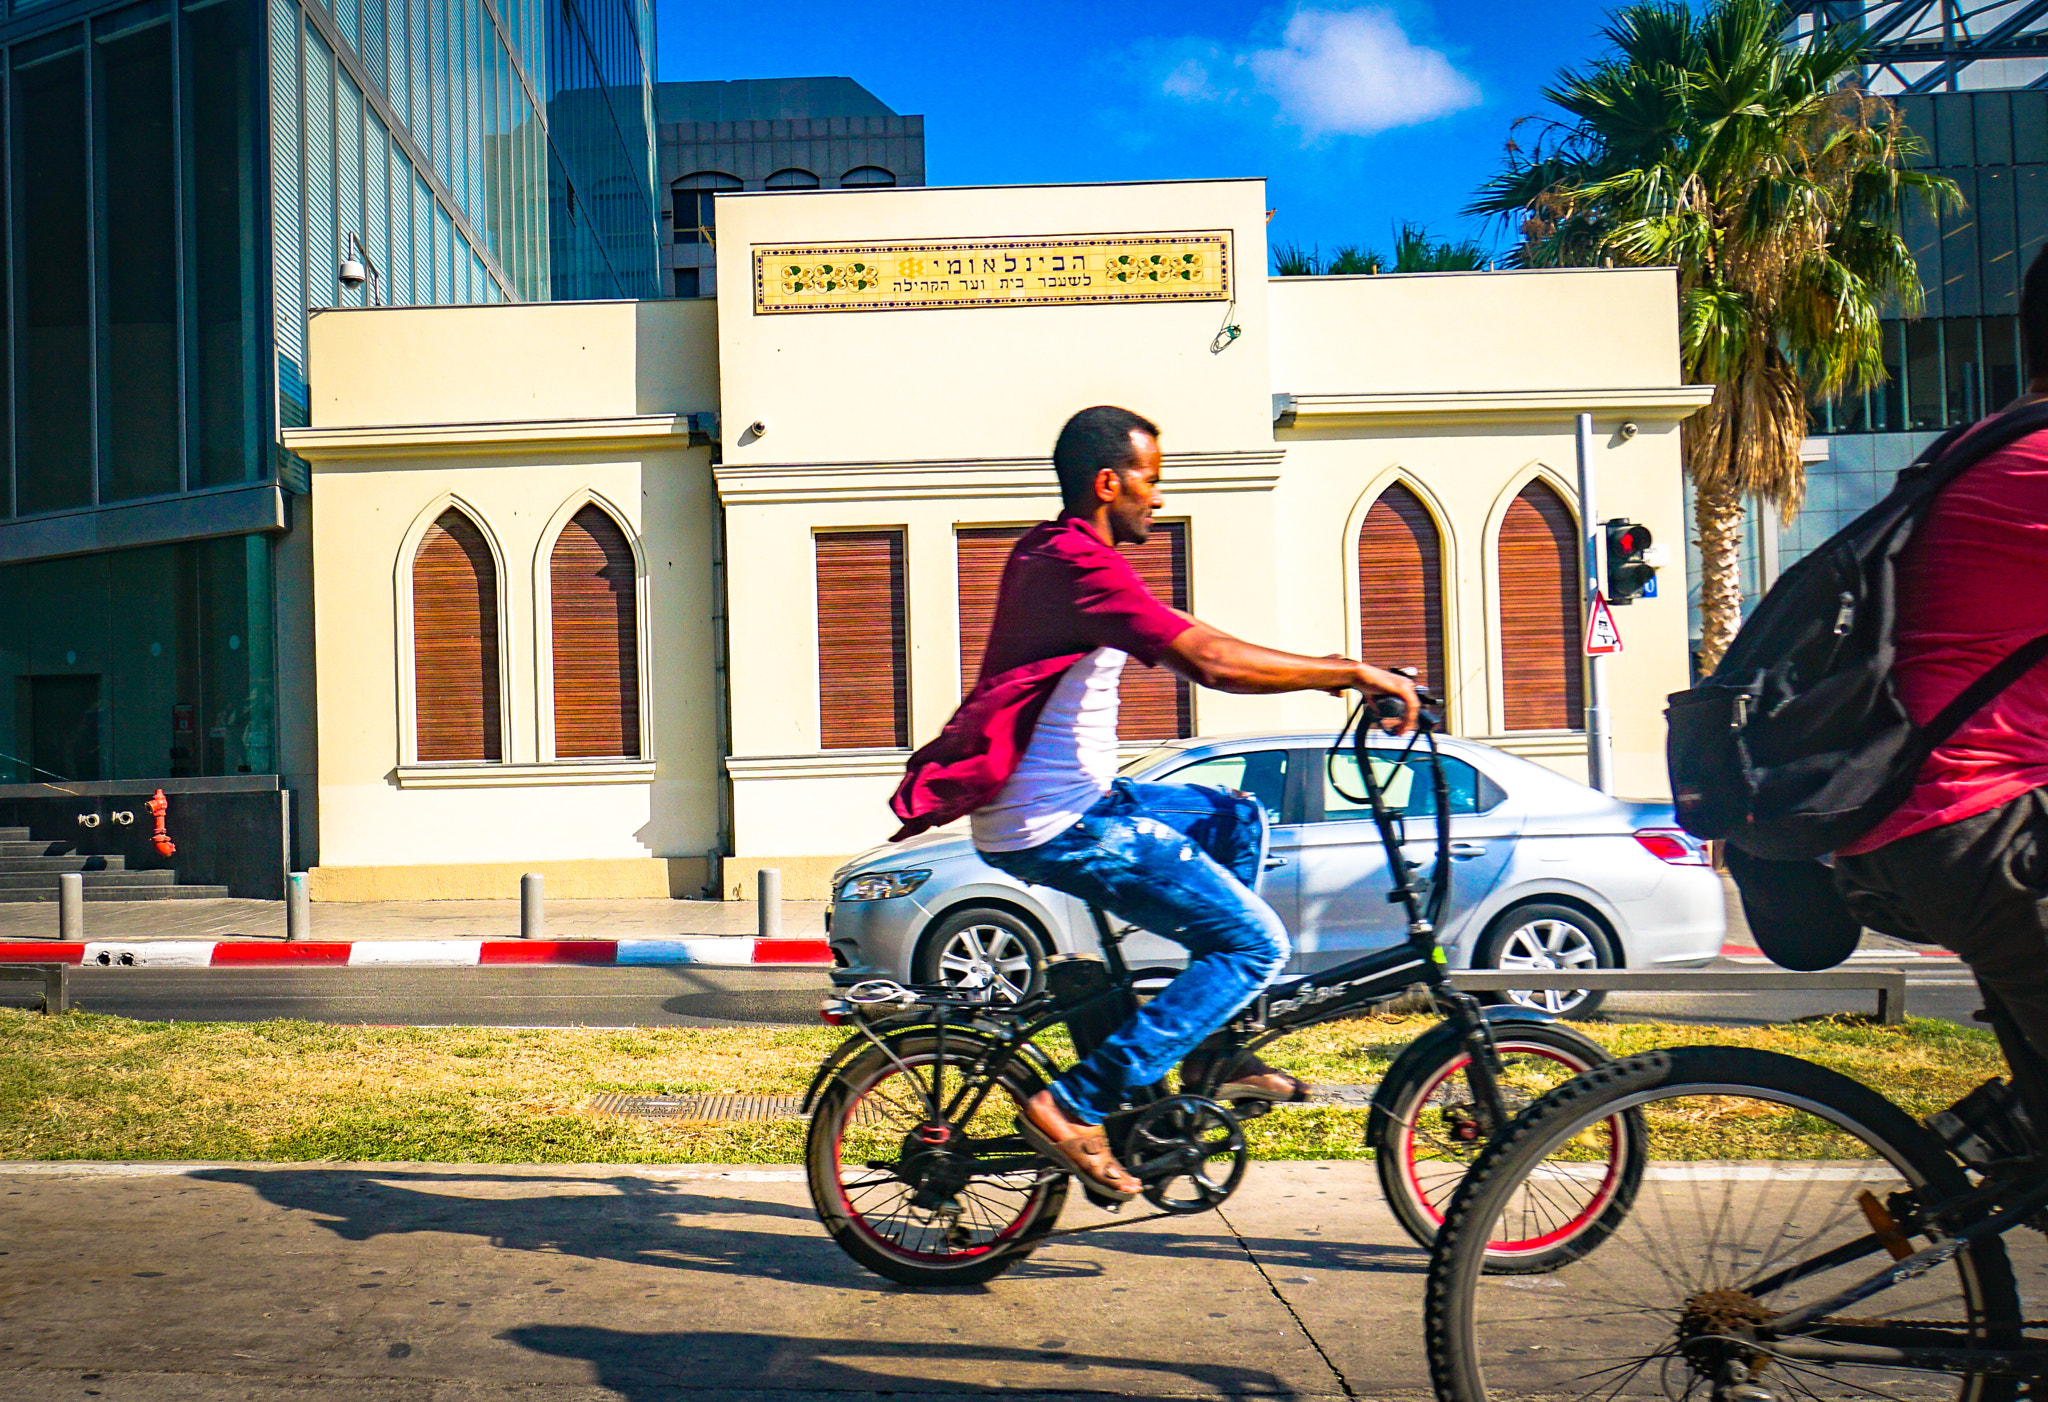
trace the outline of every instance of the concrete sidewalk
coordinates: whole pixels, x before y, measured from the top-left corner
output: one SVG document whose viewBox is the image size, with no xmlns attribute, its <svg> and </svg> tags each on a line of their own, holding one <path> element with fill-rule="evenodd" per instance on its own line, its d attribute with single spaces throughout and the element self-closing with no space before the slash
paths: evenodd
<svg viewBox="0 0 2048 1402">
<path fill-rule="evenodd" d="M 311 905 L 312 939 L 325 941 L 495 939 L 519 938 L 519 901 L 505 901 L 321 902 Z M 639 939 L 689 935 L 755 935 L 758 910 L 753 902 L 659 899 L 551 900 L 545 903 L 547 937 L 554 939 Z M 285 910 L 283 902 L 223 899 L 215 900 L 85 903 L 85 937 L 89 940 L 190 938 L 215 940 L 241 938 L 284 940 Z M 0 903 L 0 942 L 58 936 L 58 909 L 54 903 Z M 783 903 L 783 935 L 795 937 L 822 937 L 827 902 L 790 902 Z"/>
<path fill-rule="evenodd" d="M 911 1292 L 860 1270 L 824 1236 L 796 1169 L 406 1165 L 0 1166 L 6 1235 L 0 1251 L 0 1395 L 17 1402 L 100 1397 L 116 1402 L 468 1402 L 511 1396 L 539 1402 L 673 1402 L 701 1398 L 821 1402 L 879 1395 L 1200 1398 L 1243 1396 L 1417 1398 L 1427 1395 L 1419 1328 L 1423 1259 L 1387 1215 L 1367 1163 L 1257 1163 L 1227 1211 L 1058 1239 L 986 1287 Z M 1085 1205 L 1069 1204 L 1064 1226 L 1112 1220 Z"/>
</svg>

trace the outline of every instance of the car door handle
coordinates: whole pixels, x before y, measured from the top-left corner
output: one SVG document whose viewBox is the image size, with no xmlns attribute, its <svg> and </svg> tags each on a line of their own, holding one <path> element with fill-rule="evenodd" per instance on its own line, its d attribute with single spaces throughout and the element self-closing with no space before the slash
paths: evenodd
<svg viewBox="0 0 2048 1402">
<path fill-rule="evenodd" d="M 1467 859 L 1483 855 L 1487 849 L 1483 843 L 1467 841 L 1458 842 L 1454 841 L 1449 848 L 1451 855 L 1455 858 Z"/>
<path fill-rule="evenodd" d="M 1263 862 L 1263 869 L 1269 871 L 1284 867 L 1289 864 L 1287 859 L 1282 857 L 1268 856 Z"/>
</svg>

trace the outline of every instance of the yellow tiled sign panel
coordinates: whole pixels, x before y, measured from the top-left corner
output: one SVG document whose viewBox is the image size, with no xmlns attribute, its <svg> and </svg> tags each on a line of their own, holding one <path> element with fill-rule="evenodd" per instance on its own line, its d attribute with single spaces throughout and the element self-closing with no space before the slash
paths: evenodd
<svg viewBox="0 0 2048 1402">
<path fill-rule="evenodd" d="M 753 248 L 755 310 L 759 313 L 902 310 L 1175 301 L 1229 301 L 1233 295 L 1232 232 L 1230 230 L 861 244 L 801 245 Z"/>
</svg>

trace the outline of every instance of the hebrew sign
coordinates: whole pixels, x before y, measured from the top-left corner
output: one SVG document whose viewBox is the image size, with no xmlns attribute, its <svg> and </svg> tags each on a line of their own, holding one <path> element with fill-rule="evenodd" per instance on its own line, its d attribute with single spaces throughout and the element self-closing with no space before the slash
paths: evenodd
<svg viewBox="0 0 2048 1402">
<path fill-rule="evenodd" d="M 763 314 L 1188 301 L 1228 301 L 1233 297 L 1232 234 L 1211 231 L 858 244 L 756 246 L 752 251 L 756 313 Z"/>
</svg>

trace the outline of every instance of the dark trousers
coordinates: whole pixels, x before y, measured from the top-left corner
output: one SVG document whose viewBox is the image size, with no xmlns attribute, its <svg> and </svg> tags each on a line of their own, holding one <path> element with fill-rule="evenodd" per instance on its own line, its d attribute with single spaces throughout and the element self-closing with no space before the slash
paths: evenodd
<svg viewBox="0 0 2048 1402">
<path fill-rule="evenodd" d="M 2048 1128 L 2048 789 L 2035 789 L 1989 812 L 1914 834 L 1865 854 L 1838 858 L 1835 879 L 1852 912 L 1869 928 L 1914 942 L 1938 944 L 1956 953 L 1974 973 L 2023 1102 L 2037 1126 Z"/>
</svg>

